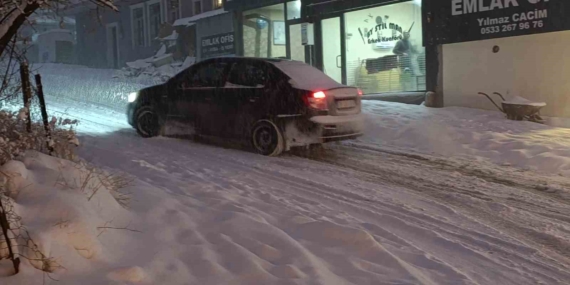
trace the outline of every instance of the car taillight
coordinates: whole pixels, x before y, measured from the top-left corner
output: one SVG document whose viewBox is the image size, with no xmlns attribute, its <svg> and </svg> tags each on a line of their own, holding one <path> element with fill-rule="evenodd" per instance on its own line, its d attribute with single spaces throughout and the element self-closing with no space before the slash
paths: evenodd
<svg viewBox="0 0 570 285">
<path fill-rule="evenodd" d="M 363 91 L 362 90 L 358 88 L 357 91 L 358 95 L 361 96 L 363 95 Z"/>
<path fill-rule="evenodd" d="M 326 95 L 323 91 L 319 91 L 311 94 L 307 97 L 307 102 L 309 106 L 310 107 L 314 109 L 323 110 L 328 110 L 328 107 Z"/>
<path fill-rule="evenodd" d="M 313 93 L 313 98 L 322 99 L 322 98 L 326 98 L 326 96 L 324 92 L 321 91 Z"/>
</svg>

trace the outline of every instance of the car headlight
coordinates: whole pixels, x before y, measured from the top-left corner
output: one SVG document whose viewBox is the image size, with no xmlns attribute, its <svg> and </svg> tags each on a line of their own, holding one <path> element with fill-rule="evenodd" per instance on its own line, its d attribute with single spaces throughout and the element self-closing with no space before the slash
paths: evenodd
<svg viewBox="0 0 570 285">
<path fill-rule="evenodd" d="M 128 96 L 128 102 L 131 103 L 135 102 L 138 96 L 138 92 L 132 92 L 134 93 L 130 93 Z"/>
</svg>

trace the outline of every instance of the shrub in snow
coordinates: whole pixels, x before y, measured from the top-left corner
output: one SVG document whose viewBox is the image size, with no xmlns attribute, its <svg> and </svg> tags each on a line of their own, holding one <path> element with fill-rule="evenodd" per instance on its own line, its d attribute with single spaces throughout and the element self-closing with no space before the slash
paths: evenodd
<svg viewBox="0 0 570 285">
<path fill-rule="evenodd" d="M 0 165 L 5 163 L 23 154 L 28 150 L 36 150 L 41 152 L 48 153 L 48 144 L 53 150 L 52 155 L 71 160 L 75 158 L 74 153 L 74 148 L 80 144 L 72 127 L 78 122 L 67 119 L 62 119 L 52 118 L 50 123 L 51 133 L 51 139 L 46 138 L 44 127 L 42 123 L 33 122 L 31 132 L 28 133 L 26 127 L 26 110 L 22 109 L 19 113 L 13 112 L 9 112 L 0 110 Z"/>
<path fill-rule="evenodd" d="M 124 208 L 130 197 L 124 190 L 132 181 L 124 175 L 111 174 L 85 163 L 78 163 L 49 156 L 33 151 L 28 151 L 17 160 L 12 160 L 0 167 L 0 197 L 4 205 L 10 205 L 7 211 L 11 229 L 10 238 L 13 242 L 12 247 L 22 262 L 23 267 L 30 266 L 43 272 L 59 274 L 64 270 L 79 264 L 86 266 L 89 260 L 93 260 L 102 255 L 105 250 L 100 239 L 114 230 L 121 230 L 129 232 L 139 232 L 129 226 L 128 214 Z M 6 261 L 1 259 L 7 257 L 6 245 L 0 233 L 0 269 L 6 268 Z M 4 270 L 0 270 L 0 277 L 14 274 Z M 24 267 L 25 274 L 31 274 Z"/>
</svg>

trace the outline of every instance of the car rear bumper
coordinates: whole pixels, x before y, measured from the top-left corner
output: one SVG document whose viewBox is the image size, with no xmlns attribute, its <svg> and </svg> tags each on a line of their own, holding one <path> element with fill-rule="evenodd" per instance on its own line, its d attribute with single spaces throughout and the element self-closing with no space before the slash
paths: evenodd
<svg viewBox="0 0 570 285">
<path fill-rule="evenodd" d="M 355 115 L 335 116 L 326 115 L 322 116 L 314 116 L 308 119 L 308 125 L 302 121 L 293 122 L 286 125 L 285 131 L 285 135 L 287 142 L 287 148 L 314 144 L 353 139 L 363 135 L 364 121 L 363 117 L 360 113 Z"/>
<path fill-rule="evenodd" d="M 315 116 L 310 119 L 310 121 L 317 125 L 319 136 L 322 142 L 336 141 L 355 138 L 363 134 L 364 123 L 363 114 L 355 114 L 357 115 L 335 116 Z"/>
<path fill-rule="evenodd" d="M 134 127 L 134 115 L 135 105 L 134 103 L 130 103 L 128 104 L 127 105 L 126 112 L 127 120 L 130 125 Z"/>
</svg>

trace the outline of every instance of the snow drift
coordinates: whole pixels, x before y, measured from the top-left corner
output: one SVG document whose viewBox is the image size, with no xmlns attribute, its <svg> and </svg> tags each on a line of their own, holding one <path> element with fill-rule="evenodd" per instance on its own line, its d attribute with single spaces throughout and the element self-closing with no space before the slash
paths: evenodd
<svg viewBox="0 0 570 285">
<path fill-rule="evenodd" d="M 94 261 L 103 261 L 108 258 L 109 252 L 105 245 L 104 234 L 117 235 L 117 233 L 106 233 L 122 223 L 128 223 L 129 213 L 120 205 L 125 203 L 125 196 L 116 188 L 118 180 L 94 168 L 31 151 L 20 160 L 13 160 L 0 167 L 0 190 L 6 201 L 14 206 L 14 215 L 21 217 L 20 221 L 12 220 L 11 228 L 15 230 L 15 249 L 22 262 L 20 274 L 8 277 L 14 273 L 9 260 L 0 260 L 1 273 L 11 284 L 31 284 L 43 279 L 42 274 L 48 274 L 52 277 L 69 274 L 78 274 L 87 270 L 94 266 Z"/>
<path fill-rule="evenodd" d="M 456 107 L 451 107 L 440 109 L 394 103 L 375 101 L 364 101 L 363 111 L 367 117 L 365 135 L 356 144 L 370 148 L 391 148 L 406 152 L 411 151 L 442 156 L 452 159 L 486 161 L 547 173 L 570 175 L 570 129 L 538 124 L 532 122 L 507 120 L 503 114 L 498 112 Z"/>
<path fill-rule="evenodd" d="M 172 189 L 159 189 L 138 181 L 123 190 L 132 192 L 132 200 L 128 208 L 122 206 L 113 190 L 96 180 L 90 167 L 51 157 L 35 152 L 30 152 L 20 161 L 11 161 L 3 166 L 5 191 L 30 236 L 46 258 L 39 261 L 23 261 L 20 274 L 11 275 L 10 263 L 0 259 L 1 284 L 36 284 L 45 279 L 46 284 L 373 284 L 380 279 L 407 284 L 469 284 L 467 280 L 437 260 L 426 259 L 422 253 L 409 253 L 405 256 L 396 257 L 367 231 L 339 223 L 286 206 L 287 202 L 267 192 L 256 190 L 245 196 L 231 190 L 202 189 L 200 183 L 187 183 L 187 194 L 182 195 Z M 41 270 L 49 258 L 49 277 L 60 281 L 50 281 Z M 19 252 L 28 258 L 31 254 L 20 242 Z"/>
</svg>

